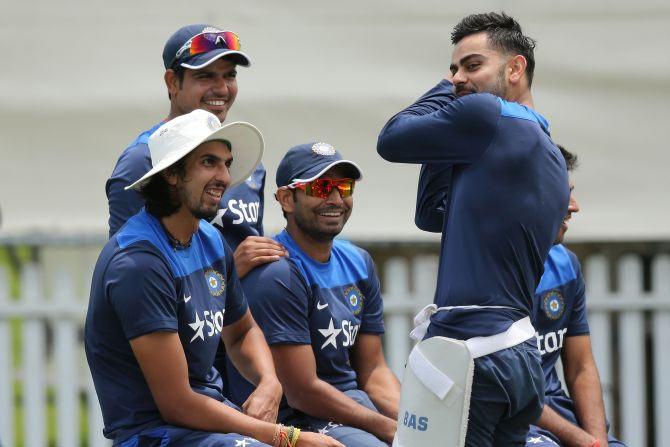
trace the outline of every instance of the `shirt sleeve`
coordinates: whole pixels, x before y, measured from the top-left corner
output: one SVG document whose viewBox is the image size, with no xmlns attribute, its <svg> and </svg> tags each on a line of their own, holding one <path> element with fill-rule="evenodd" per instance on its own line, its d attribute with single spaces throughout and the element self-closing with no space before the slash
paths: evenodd
<svg viewBox="0 0 670 447">
<path fill-rule="evenodd" d="M 368 277 L 363 285 L 364 286 L 362 291 L 364 296 L 363 308 L 361 315 L 361 321 L 360 332 L 367 333 L 381 334 L 385 332 L 383 317 L 383 302 L 380 290 L 380 284 L 373 261 L 369 254 L 365 251 L 366 262 L 368 270 Z"/>
<path fill-rule="evenodd" d="M 417 199 L 415 215 L 415 223 L 418 228 L 425 231 L 432 232 L 441 233 L 443 228 L 444 222 L 447 212 L 447 205 L 450 188 L 453 169 L 453 165 L 445 163 L 432 163 L 430 164 L 423 164 L 420 173 L 417 194 Z"/>
<path fill-rule="evenodd" d="M 226 296 L 225 314 L 223 323 L 224 327 L 237 321 L 246 313 L 248 306 L 246 297 L 235 267 L 234 262 L 233 253 L 223 236 L 220 236 L 224 245 L 225 258 L 226 262 L 226 275 L 228 282 Z"/>
<path fill-rule="evenodd" d="M 278 344 L 311 344 L 311 340 L 309 328 L 309 313 L 308 308 L 311 292 L 297 266 L 291 260 L 281 259 L 281 260 L 263 265 L 253 270 L 243 278 L 242 283 L 248 295 L 248 300 L 252 315 L 263 332 L 269 345 Z"/>
<path fill-rule="evenodd" d="M 577 272 L 577 277 L 573 282 L 572 290 L 574 291 L 573 305 L 573 309 L 570 316 L 570 320 L 568 326 L 567 336 L 585 335 L 590 333 L 587 317 L 585 293 L 585 284 L 580 265 L 573 253 L 570 253 L 571 258 L 576 272 Z"/>
<path fill-rule="evenodd" d="M 500 117 L 500 102 L 492 94 L 471 94 L 457 99 L 453 93 L 453 86 L 448 80 L 443 80 L 412 105 L 395 115 L 383 128 L 378 139 L 377 150 L 381 157 L 391 162 L 412 163 L 445 162 L 456 164 L 467 164 L 475 162 L 490 144 L 495 135 Z"/>
<path fill-rule="evenodd" d="M 106 183 L 106 194 L 108 199 L 109 217 L 109 235 L 110 239 L 122 226 L 125 222 L 142 208 L 145 202 L 141 195 L 136 190 L 125 190 L 124 188 L 139 179 L 151 169 L 151 161 L 147 144 L 140 143 L 125 150 L 119 159 L 112 174 Z"/>
<path fill-rule="evenodd" d="M 126 338 L 130 340 L 149 333 L 161 331 L 177 331 L 178 327 L 177 312 L 177 295 L 173 276 L 167 264 L 160 254 L 153 252 L 147 248 L 132 246 L 117 253 L 111 261 L 104 275 L 105 289 L 105 294 L 121 325 Z"/>
</svg>

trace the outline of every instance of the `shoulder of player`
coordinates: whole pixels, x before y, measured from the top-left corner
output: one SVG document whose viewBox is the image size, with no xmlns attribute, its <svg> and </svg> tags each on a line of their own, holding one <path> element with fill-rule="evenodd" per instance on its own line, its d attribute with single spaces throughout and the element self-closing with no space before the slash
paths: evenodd
<svg viewBox="0 0 670 447">
<path fill-rule="evenodd" d="M 289 258 L 280 258 L 279 260 L 267 263 L 257 267 L 248 273 L 241 281 L 248 299 L 252 302 L 255 295 L 262 301 L 271 299 L 275 296 L 285 294 L 283 287 L 276 287 L 282 285 L 295 293 L 300 289 L 299 284 L 306 290 L 308 289 L 306 280 L 301 268 L 298 264 Z"/>
<path fill-rule="evenodd" d="M 544 264 L 544 273 L 537 288 L 536 294 L 554 288 L 559 287 L 573 281 L 579 277 L 579 267 L 576 263 L 576 256 L 564 246 L 561 244 L 557 244 L 552 247 Z"/>
<path fill-rule="evenodd" d="M 333 252 L 342 257 L 350 260 L 353 262 L 357 263 L 374 264 L 371 255 L 366 250 L 355 244 L 345 239 L 334 239 L 333 244 Z"/>
</svg>

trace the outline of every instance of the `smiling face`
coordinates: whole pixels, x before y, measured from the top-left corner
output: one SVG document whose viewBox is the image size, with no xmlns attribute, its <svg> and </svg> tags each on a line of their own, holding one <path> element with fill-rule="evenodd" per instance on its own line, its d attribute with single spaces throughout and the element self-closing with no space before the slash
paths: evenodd
<svg viewBox="0 0 670 447">
<path fill-rule="evenodd" d="M 454 85 L 454 92 L 458 97 L 473 93 L 490 93 L 508 100 L 508 81 L 506 75 L 507 65 L 509 58 L 499 51 L 491 48 L 489 44 L 488 37 L 485 32 L 480 32 L 465 37 L 457 43 L 452 54 L 452 61 L 450 67 L 451 79 Z"/>
<path fill-rule="evenodd" d="M 231 151 L 223 141 L 209 141 L 198 146 L 187 158 L 185 164 L 185 173 L 182 177 L 175 173 L 166 175 L 166 180 L 175 187 L 181 205 L 180 212 L 186 208 L 194 218 L 210 220 L 216 215 L 221 198 L 230 182 L 230 176 L 229 169 L 232 163 Z"/>
<path fill-rule="evenodd" d="M 173 118 L 177 116 L 189 113 L 196 109 L 203 109 L 215 114 L 223 123 L 238 93 L 236 64 L 229 59 L 221 58 L 203 68 L 195 70 L 185 69 L 182 81 L 174 70 L 168 70 L 165 75 L 165 80 L 170 95 L 171 105 L 170 117 Z"/>
<path fill-rule="evenodd" d="M 299 231 L 314 240 L 328 242 L 338 235 L 343 229 L 350 216 L 353 206 L 353 196 L 342 198 L 337 188 L 333 188 L 329 195 L 326 199 L 306 195 L 305 191 L 298 189 L 286 193 L 292 193 L 293 198 L 288 209 L 283 209 L 286 213 L 289 226 Z M 351 171 L 344 166 L 336 166 L 323 174 L 320 178 L 334 179 L 351 178 Z"/>
</svg>

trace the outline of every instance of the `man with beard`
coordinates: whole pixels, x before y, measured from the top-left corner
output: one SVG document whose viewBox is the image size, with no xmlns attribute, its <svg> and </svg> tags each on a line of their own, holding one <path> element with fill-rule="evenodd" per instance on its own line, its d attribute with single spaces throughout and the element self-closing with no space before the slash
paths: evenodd
<svg viewBox="0 0 670 447">
<path fill-rule="evenodd" d="M 352 244 L 335 238 L 342 230 L 352 211 L 354 186 L 361 177 L 360 169 L 351 161 L 345 160 L 331 145 L 324 143 L 308 143 L 291 148 L 280 163 L 276 175 L 278 189 L 276 195 L 287 221 L 286 229 L 275 237 L 289 252 L 289 258 L 259 267 L 249 273 L 244 281 L 250 307 L 270 346 L 278 376 L 286 397 L 280 408 L 279 420 L 331 436 L 348 446 L 385 446 L 395 434 L 400 383 L 385 363 L 380 336 L 384 331 L 382 301 L 379 282 L 369 253 Z M 232 395 L 242 401 L 252 389 L 241 380 L 231 380 Z"/>
<path fill-rule="evenodd" d="M 568 209 L 545 264 L 544 273 L 535 293 L 536 303 L 532 320 L 537 332 L 537 341 L 545 377 L 545 405 L 541 418 L 531 428 L 526 441 L 526 447 L 579 446 L 626 446 L 608 433 L 599 375 L 592 351 L 586 309 L 584 280 L 577 256 L 562 244 L 572 214 L 579 212 L 580 208 L 573 192 L 574 186 L 570 179 L 570 200 Z M 576 167 L 577 157 L 558 144 L 566 162 L 568 172 Z M 556 370 L 556 362 L 560 356 L 570 397 L 564 391 Z"/>
<path fill-rule="evenodd" d="M 325 445 L 342 446 L 330 438 L 275 424 L 281 390 L 266 342 L 250 313 L 233 264 L 232 254 L 221 234 L 206 221 L 216 214 L 221 197 L 229 186 L 243 182 L 256 167 L 262 155 L 263 140 L 259 130 L 247 123 L 239 122 L 222 126 L 217 116 L 202 110 L 196 110 L 162 124 L 148 140 L 153 168 L 127 188 L 139 190 L 146 202 L 146 207 L 134 216 L 111 238 L 102 251 L 95 268 L 85 328 L 86 354 L 105 422 L 104 434 L 118 445 L 206 446 L 277 445 L 277 439 L 289 440 L 291 446 Z M 222 396 L 222 378 L 212 366 L 220 339 L 225 343 L 229 356 L 239 370 L 258 387 L 244 404 L 244 413 Z"/>
<path fill-rule="evenodd" d="M 518 22 L 503 13 L 471 14 L 459 22 L 452 32 L 453 51 L 449 75 L 415 103 L 392 118 L 381 131 L 377 150 L 382 157 L 393 162 L 422 164 L 416 222 L 419 228 L 442 233 L 441 255 L 434 303 L 417 316 L 415 336 L 428 342 L 433 337 L 445 337 L 467 348 L 475 365 L 470 397 L 464 400 L 462 432 L 467 427 L 464 444 L 470 446 L 524 446 L 530 423 L 536 421 L 542 410 L 544 385 L 540 360 L 530 319 L 535 288 L 541 277 L 543 265 L 568 206 L 569 189 L 565 161 L 550 137 L 547 120 L 535 111 L 531 91 L 534 63 L 534 40 L 524 36 Z M 412 360 L 419 357 L 411 355 L 408 370 L 417 371 Z M 423 432 L 441 428 L 438 420 Z"/>
</svg>

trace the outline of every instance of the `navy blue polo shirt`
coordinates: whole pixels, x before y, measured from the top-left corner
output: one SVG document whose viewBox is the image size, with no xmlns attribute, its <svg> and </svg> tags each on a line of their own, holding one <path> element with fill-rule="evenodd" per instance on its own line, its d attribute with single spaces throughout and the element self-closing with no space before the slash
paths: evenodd
<svg viewBox="0 0 670 447">
<path fill-rule="evenodd" d="M 545 377 L 545 395 L 547 400 L 554 396 L 565 396 L 555 368 L 556 363 L 560 357 L 564 341 L 569 336 L 589 335 L 585 298 L 585 285 L 578 260 L 574 254 L 562 245 L 556 245 L 551 249 L 545 264 L 545 270 L 535 294 L 535 306 L 532 319 L 536 331 L 538 348 L 542 357 L 542 366 Z"/>
<path fill-rule="evenodd" d="M 238 320 L 248 309 L 233 263 L 231 251 L 217 230 L 202 220 L 189 248 L 173 249 L 160 222 L 146 211 L 141 211 L 110 239 L 100 254 L 94 272 L 85 329 L 85 346 L 87 358 L 105 422 L 104 435 L 110 438 L 122 440 L 142 430 L 165 424 L 129 343 L 133 339 L 154 332 L 177 332 L 184 350 L 191 388 L 197 392 L 226 403 L 222 394 L 223 382 L 213 363 L 221 335 L 226 326 Z"/>
<path fill-rule="evenodd" d="M 462 339 L 504 332 L 514 321 L 531 314 L 534 292 L 542 274 L 543 265 L 568 206 L 569 193 L 568 178 L 564 159 L 550 137 L 547 120 L 531 109 L 486 93 L 455 97 L 452 84 L 444 80 L 413 104 L 393 117 L 382 130 L 378 140 L 378 153 L 388 161 L 422 164 L 418 193 L 416 222 L 419 228 L 442 232 L 441 252 L 435 301 L 438 306 L 506 306 L 511 309 L 457 310 L 436 313 L 431 319 L 428 336 L 438 335 Z"/>
<path fill-rule="evenodd" d="M 372 259 L 364 250 L 346 241 L 334 239 L 330 260 L 324 263 L 316 261 L 303 252 L 287 232 L 283 231 L 275 239 L 286 247 L 290 256 L 254 269 L 242 280 L 252 314 L 262 330 L 269 345 L 280 344 L 310 345 L 315 356 L 317 377 L 341 391 L 358 389 L 356 374 L 350 363 L 350 350 L 354 347 L 358 333 L 382 334 L 384 330 L 383 315 L 383 306 L 379 282 Z M 244 402 L 251 390 L 238 374 L 234 380 L 229 370 L 231 393 L 235 402 Z"/>
</svg>

